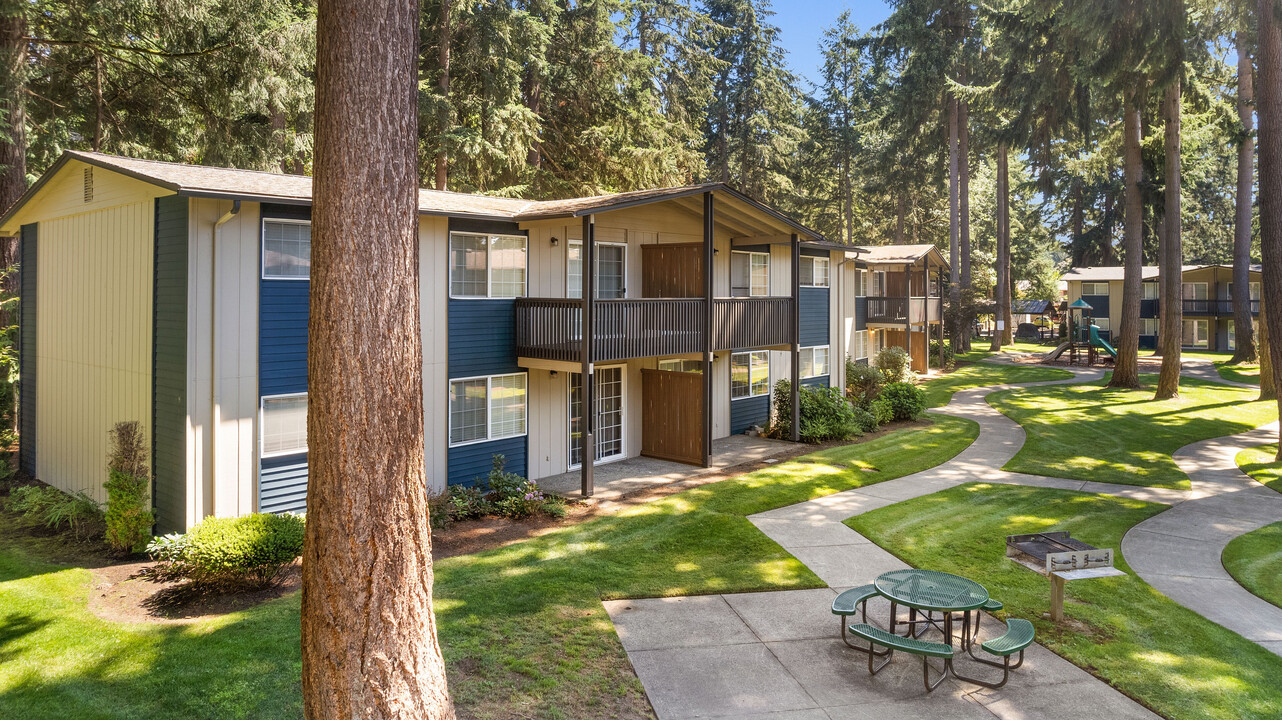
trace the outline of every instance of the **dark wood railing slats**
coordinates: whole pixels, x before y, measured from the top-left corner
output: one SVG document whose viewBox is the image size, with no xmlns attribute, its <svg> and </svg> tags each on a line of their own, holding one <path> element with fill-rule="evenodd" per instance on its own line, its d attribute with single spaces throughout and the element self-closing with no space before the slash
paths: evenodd
<svg viewBox="0 0 1282 720">
<path fill-rule="evenodd" d="M 1204 315 L 1234 315 L 1233 301 L 1229 299 L 1182 299 L 1183 314 Z M 1252 314 L 1259 314 L 1259 300 L 1252 300 L 1250 304 Z"/>
<path fill-rule="evenodd" d="M 630 299 L 598 300 L 595 305 L 594 362 L 606 362 L 635 358 L 699 353 L 703 351 L 704 300 L 696 298 L 673 299 Z M 516 302 L 515 328 L 517 352 L 522 356 L 556 361 L 575 362 L 580 361 L 582 302 L 576 299 L 542 298 L 519 298 Z M 746 349 L 790 344 L 793 336 L 792 299 L 787 297 L 715 299 L 713 303 L 714 350 Z"/>
</svg>

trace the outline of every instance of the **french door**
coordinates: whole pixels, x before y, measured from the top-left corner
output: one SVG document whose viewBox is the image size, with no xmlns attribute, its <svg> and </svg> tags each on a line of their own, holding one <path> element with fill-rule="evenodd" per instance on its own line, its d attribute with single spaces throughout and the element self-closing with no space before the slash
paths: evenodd
<svg viewBox="0 0 1282 720">
<path fill-rule="evenodd" d="M 624 367 L 597 367 L 594 374 L 595 386 L 596 423 L 595 429 L 596 463 L 622 458 L 625 454 L 624 441 Z M 581 441 L 583 430 L 582 374 L 572 373 L 570 377 L 569 400 L 569 445 L 570 467 L 576 467 L 582 464 Z"/>
</svg>

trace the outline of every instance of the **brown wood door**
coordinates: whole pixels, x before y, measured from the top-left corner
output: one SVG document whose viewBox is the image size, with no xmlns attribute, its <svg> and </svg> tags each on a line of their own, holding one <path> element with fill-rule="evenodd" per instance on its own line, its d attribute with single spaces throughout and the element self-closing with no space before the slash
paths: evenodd
<svg viewBox="0 0 1282 720">
<path fill-rule="evenodd" d="M 652 369 L 642 369 L 642 455 L 679 462 L 698 465 L 702 463 L 703 447 L 703 376 L 699 373 L 676 372 Z"/>
<path fill-rule="evenodd" d="M 701 243 L 682 243 L 678 244 L 651 244 L 642 246 L 642 298 L 703 298 L 703 247 Z"/>
<path fill-rule="evenodd" d="M 927 336 L 925 332 L 915 331 L 911 333 L 911 347 L 910 351 L 911 361 L 910 365 L 913 371 L 923 374 L 928 372 L 928 367 L 927 346 L 926 342 Z"/>
</svg>

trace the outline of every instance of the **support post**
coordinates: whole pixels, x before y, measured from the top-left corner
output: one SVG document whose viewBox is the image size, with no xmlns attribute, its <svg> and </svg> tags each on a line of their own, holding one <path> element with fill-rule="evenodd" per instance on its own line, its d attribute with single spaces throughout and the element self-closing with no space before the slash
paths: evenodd
<svg viewBox="0 0 1282 720">
<path fill-rule="evenodd" d="M 912 362 L 912 350 L 911 343 L 912 329 L 911 325 L 912 313 L 912 295 L 911 288 L 912 276 L 911 269 L 912 265 L 909 264 L 905 266 L 905 291 L 906 295 L 905 330 L 905 350 L 909 357 L 910 361 L 910 370 Z"/>
<path fill-rule="evenodd" d="M 713 407 L 714 317 L 713 281 L 714 277 L 714 195 L 710 191 L 704 193 L 704 220 L 703 275 L 704 307 L 703 364 L 703 420 L 702 467 L 711 467 L 713 422 Z"/>
<path fill-rule="evenodd" d="M 594 215 L 587 215 L 583 217 L 581 264 L 582 289 L 581 352 L 581 496 L 592 497 L 594 490 L 595 434 L 596 415 L 593 352 L 595 301 L 595 256 Z"/>
<path fill-rule="evenodd" d="M 791 234 L 791 281 L 793 336 L 791 354 L 791 441 L 800 442 L 800 380 L 801 376 L 800 363 L 800 304 L 799 300 L 800 280 L 800 243 L 798 234 Z"/>
<path fill-rule="evenodd" d="M 1054 622 L 1062 622 L 1064 617 L 1063 609 L 1064 599 L 1064 592 L 1066 581 L 1057 575 L 1053 573 L 1050 576 L 1051 587 L 1050 610 L 1051 620 Z"/>
</svg>

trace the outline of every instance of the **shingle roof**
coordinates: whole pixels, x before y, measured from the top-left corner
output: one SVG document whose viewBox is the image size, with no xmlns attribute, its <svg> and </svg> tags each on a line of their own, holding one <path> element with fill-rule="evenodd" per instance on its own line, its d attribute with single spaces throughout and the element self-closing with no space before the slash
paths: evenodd
<svg viewBox="0 0 1282 720">
<path fill-rule="evenodd" d="M 75 159 L 171 190 L 184 196 L 227 198 L 298 204 L 311 204 L 313 178 L 305 176 L 137 159 L 102 153 L 67 150 L 54 166 L 41 177 L 5 215 L 5 221 L 38 190 L 68 160 Z M 572 199 L 540 201 L 424 189 L 419 190 L 419 212 L 426 214 L 517 222 L 578 216 L 717 191 L 747 204 L 807 236 L 821 240 L 822 236 L 770 207 L 744 195 L 721 183 L 652 189 Z"/>
<path fill-rule="evenodd" d="M 1124 279 L 1124 268 L 1120 266 L 1100 266 L 1096 267 L 1073 267 L 1060 278 L 1065 281 L 1107 281 Z M 1201 265 L 1182 265 L 1182 272 L 1188 272 L 1213 267 L 1231 268 L 1231 265 L 1219 264 L 1205 264 Z M 1160 275 L 1158 266 L 1142 266 L 1142 276 L 1144 280 L 1155 279 Z M 1261 269 L 1261 265 L 1251 265 L 1250 270 L 1258 273 Z"/>
<path fill-rule="evenodd" d="M 937 252 L 936 246 L 932 244 L 917 244 L 913 245 L 896 245 L 864 246 L 859 261 L 875 264 L 902 264 L 915 262 L 933 251 Z"/>
</svg>

